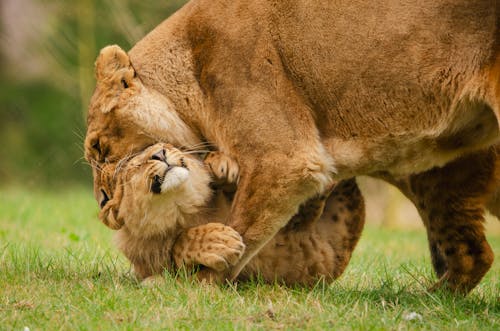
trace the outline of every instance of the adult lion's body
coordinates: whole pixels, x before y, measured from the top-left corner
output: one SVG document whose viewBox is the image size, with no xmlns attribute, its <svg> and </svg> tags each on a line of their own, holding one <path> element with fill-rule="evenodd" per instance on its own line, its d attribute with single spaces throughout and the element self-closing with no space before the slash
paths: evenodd
<svg viewBox="0 0 500 331">
<path fill-rule="evenodd" d="M 127 77 L 127 87 L 136 81 L 168 98 L 170 106 L 165 109 L 139 107 L 129 112 L 90 108 L 89 117 L 89 135 L 103 131 L 101 117 L 121 119 L 123 127 L 181 144 L 187 143 L 176 139 L 189 128 L 191 144 L 204 138 L 214 143 L 224 153 L 236 158 L 241 170 L 241 179 L 228 223 L 241 233 L 247 246 L 244 258 L 232 272 L 234 277 L 248 261 L 297 211 L 299 205 L 330 185 L 333 180 L 364 174 L 374 174 L 398 182 L 398 177 L 412 175 L 447 163 L 469 152 L 486 148 L 498 141 L 500 112 L 500 60 L 499 11 L 497 2 L 487 0 L 465 1 L 382 1 L 377 3 L 352 1 L 218 1 L 200 0 L 191 2 L 141 40 L 129 53 L 131 65 L 124 59 L 123 66 L 138 74 L 138 78 Z M 443 212 L 428 231 L 433 232 L 463 227 L 462 236 L 446 236 L 448 244 L 472 253 L 446 254 L 448 269 L 441 280 L 455 290 L 467 291 L 476 284 L 492 263 L 491 250 L 476 222 L 469 223 L 454 215 L 450 221 Z M 485 195 L 495 175 L 489 170 L 480 176 L 483 190 L 477 194 Z M 160 118 L 177 114 L 183 122 L 182 129 Z M 99 79 L 94 102 L 107 93 Z M 452 192 L 441 192 L 441 196 L 453 196 Z"/>
<path fill-rule="evenodd" d="M 155 88 L 174 102 L 176 110 L 187 123 L 223 149 L 236 150 L 235 146 L 248 136 L 275 150 L 273 141 L 292 141 L 302 139 L 301 133 L 306 133 L 313 146 L 318 142 L 309 133 L 317 133 L 327 148 L 338 176 L 381 171 L 402 174 L 418 172 L 446 163 L 466 151 L 488 146 L 498 137 L 498 102 L 500 71 L 500 57 L 496 47 L 499 31 L 496 25 L 498 15 L 491 1 L 440 1 L 389 1 L 373 3 L 320 1 L 313 4 L 301 1 L 255 1 L 250 3 L 235 1 L 194 1 L 150 33 L 129 52 L 131 61 L 146 85 Z M 242 129 L 241 121 L 259 128 L 258 132 Z M 226 132 L 223 138 L 219 132 L 222 126 Z"/>
</svg>

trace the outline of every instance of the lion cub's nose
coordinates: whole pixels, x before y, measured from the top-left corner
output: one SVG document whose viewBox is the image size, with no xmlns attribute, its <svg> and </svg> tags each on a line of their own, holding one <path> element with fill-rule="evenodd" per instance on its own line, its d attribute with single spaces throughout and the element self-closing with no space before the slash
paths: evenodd
<svg viewBox="0 0 500 331">
<path fill-rule="evenodd" d="M 163 149 L 161 149 L 161 150 L 152 155 L 151 159 L 154 160 L 165 162 L 166 162 L 166 151 Z"/>
</svg>

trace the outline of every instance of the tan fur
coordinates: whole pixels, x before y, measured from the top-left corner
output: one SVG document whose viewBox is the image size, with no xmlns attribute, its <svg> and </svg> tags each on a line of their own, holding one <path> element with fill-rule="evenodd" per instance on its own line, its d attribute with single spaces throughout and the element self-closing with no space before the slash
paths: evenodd
<svg viewBox="0 0 500 331">
<path fill-rule="evenodd" d="M 238 263 L 245 247 L 239 234 L 231 228 L 220 223 L 207 223 L 211 220 L 226 219 L 230 200 L 223 196 L 220 189 L 214 197 L 206 180 L 210 177 L 208 169 L 215 170 L 214 174 L 220 183 L 234 185 L 239 172 L 235 162 L 219 153 L 211 153 L 206 160 L 206 168 L 200 166 L 199 161 L 166 144 L 155 144 L 137 155 L 116 164 L 108 163 L 101 173 L 101 193 L 106 194 L 109 200 L 99 201 L 102 207 L 100 218 L 107 225 L 118 223 L 116 241 L 119 248 L 130 260 L 138 277 L 143 279 L 160 274 L 165 269 L 173 269 L 172 259 L 177 268 L 202 265 L 216 271 L 222 271 Z M 266 281 L 279 281 L 288 284 L 310 285 L 322 278 L 329 280 L 339 277 L 345 269 L 360 235 L 364 222 L 364 207 L 362 198 L 354 180 L 341 182 L 329 198 L 325 195 L 310 201 L 291 221 L 245 268 L 241 277 L 260 277 Z M 166 163 L 179 165 L 181 157 L 189 170 L 189 179 L 182 185 L 154 195 L 152 189 L 153 177 L 164 172 L 164 161 L 153 158 L 163 149 L 166 153 Z M 331 202 L 320 219 L 327 197 Z M 295 263 L 288 263 L 292 257 Z"/>
<path fill-rule="evenodd" d="M 97 62 L 97 86 L 89 112 L 88 135 L 110 150 L 106 156 L 112 158 L 120 154 L 114 140 L 119 136 L 104 125 L 111 117 L 123 136 L 143 135 L 185 146 L 206 139 L 236 160 L 240 167 L 241 175 L 228 223 L 243 236 L 247 249 L 241 262 L 227 273 L 234 278 L 252 257 L 297 213 L 299 205 L 325 190 L 334 180 L 363 174 L 386 173 L 394 177 L 407 176 L 441 166 L 467 153 L 488 147 L 498 141 L 500 112 L 500 57 L 499 14 L 496 2 L 485 0 L 466 1 L 430 0 L 380 1 L 376 3 L 351 1 L 285 1 L 193 0 L 137 43 L 129 53 L 129 62 L 118 47 L 104 48 Z M 457 267 L 449 277 L 448 289 L 460 291 L 470 289 L 474 283 L 462 277 L 463 270 Z M 148 101 L 120 107 L 120 100 L 136 86 Z M 107 158 L 86 143 L 87 158 L 97 161 Z M 101 79 L 108 72 L 118 73 L 109 81 Z M 120 78 L 127 80 L 129 89 L 119 87 Z M 484 265 L 478 273 L 480 279 L 489 266 Z M 114 147 L 109 147 L 100 137 L 109 140 Z M 137 78 L 129 74 L 133 65 Z M 108 85 L 112 80 L 113 95 Z"/>
<path fill-rule="evenodd" d="M 189 228 L 204 224 L 198 231 L 209 231 L 214 227 L 206 220 L 214 217 L 216 202 L 209 186 L 211 176 L 202 163 L 190 154 L 183 153 L 167 144 L 160 143 L 149 147 L 142 152 L 116 163 L 107 163 L 100 173 L 100 193 L 106 196 L 106 200 L 99 200 L 102 209 L 99 216 L 103 223 L 118 231 L 115 237 L 117 245 L 133 264 L 136 274 L 142 279 L 158 274 L 171 267 L 172 246 L 179 236 L 190 236 Z M 214 251 L 205 250 L 204 255 L 195 260 L 191 259 L 189 263 L 204 264 L 216 270 L 221 270 L 220 264 L 224 262 L 225 268 L 235 264 L 243 254 L 244 246 L 240 234 L 228 227 L 217 223 L 217 238 L 224 241 L 225 246 Z M 177 175 L 176 171 L 182 171 L 183 176 Z M 213 246 L 218 244 L 212 238 Z"/>
</svg>

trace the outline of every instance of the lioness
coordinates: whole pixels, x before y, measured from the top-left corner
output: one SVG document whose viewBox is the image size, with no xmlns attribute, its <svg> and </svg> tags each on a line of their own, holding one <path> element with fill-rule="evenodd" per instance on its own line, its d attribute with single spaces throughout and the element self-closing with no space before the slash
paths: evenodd
<svg viewBox="0 0 500 331">
<path fill-rule="evenodd" d="M 115 237 L 119 248 L 131 261 L 138 278 L 143 279 L 159 274 L 165 269 L 171 269 L 174 261 L 177 267 L 184 266 L 203 265 L 217 271 L 221 271 L 238 262 L 245 247 L 239 234 L 230 227 L 208 221 L 225 220 L 228 212 L 229 202 L 219 189 L 215 195 L 209 187 L 211 179 L 210 171 L 192 154 L 184 153 L 168 144 L 158 143 L 133 156 L 118 163 L 106 163 L 99 173 L 101 182 L 100 218 L 107 226 L 118 230 Z M 281 230 L 244 268 L 239 278 L 259 277 L 268 282 L 276 281 L 292 284 L 310 285 L 321 279 L 331 280 L 340 276 L 346 267 L 363 228 L 364 220 L 363 200 L 354 180 L 340 182 L 330 196 L 327 210 L 319 218 L 326 196 L 311 200 L 291 221 L 288 226 Z M 217 174 L 217 178 L 224 178 L 223 174 L 231 174 L 225 178 L 232 185 L 239 174 L 236 163 L 220 157 L 211 157 L 207 162 L 209 169 L 225 169 Z"/>
<path fill-rule="evenodd" d="M 488 148 L 499 141 L 500 99 L 500 53 L 499 10 L 496 2 L 488 0 L 447 0 L 355 2 L 349 1 L 193 0 L 143 38 L 127 54 L 115 46 L 103 49 L 96 63 L 97 85 L 89 110 L 86 149 L 86 158 L 96 163 L 119 158 L 125 153 L 123 142 L 134 142 L 133 149 L 149 139 L 169 141 L 179 147 L 207 140 L 238 162 L 242 173 L 227 224 L 242 234 L 247 249 L 239 263 L 225 272 L 228 278 L 236 277 L 249 260 L 291 219 L 302 203 L 322 192 L 336 180 L 364 174 L 379 176 L 396 183 L 409 181 L 414 201 L 425 201 L 430 189 L 445 204 L 417 203 L 421 215 L 429 215 L 426 223 L 429 238 L 434 238 L 444 264 L 437 287 L 444 286 L 453 291 L 467 292 L 475 286 L 491 266 L 493 253 L 484 236 L 482 225 L 483 199 L 476 199 L 475 195 L 483 196 L 498 182 L 489 166 L 479 165 L 471 179 L 481 179 L 469 195 L 463 193 L 461 171 L 449 177 L 446 187 L 418 189 L 420 180 L 443 176 L 440 170 L 431 170 L 472 152 Z M 462 192 L 456 204 L 454 189 L 460 186 Z M 469 205 L 479 212 L 470 216 Z"/>
</svg>

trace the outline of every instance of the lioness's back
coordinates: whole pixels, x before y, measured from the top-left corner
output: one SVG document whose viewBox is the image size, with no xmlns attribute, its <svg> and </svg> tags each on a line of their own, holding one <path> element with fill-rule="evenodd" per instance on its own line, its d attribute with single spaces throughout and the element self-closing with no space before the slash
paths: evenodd
<svg viewBox="0 0 500 331">
<path fill-rule="evenodd" d="M 329 121 L 316 121 L 325 134 L 348 138 L 355 134 L 359 137 L 373 136 L 390 131 L 419 132 L 434 126 L 458 93 L 464 93 L 481 69 L 494 59 L 499 32 L 496 23 L 498 17 L 492 1 L 395 0 L 375 1 L 292 1 L 278 2 L 279 12 L 288 15 L 273 15 L 272 20 L 276 25 L 271 27 L 279 36 L 275 42 L 288 72 L 298 81 L 311 106 L 324 117 L 327 112 L 330 117 Z M 433 111 L 432 116 L 423 117 L 422 112 Z M 369 121 L 370 129 L 365 128 Z"/>
</svg>

